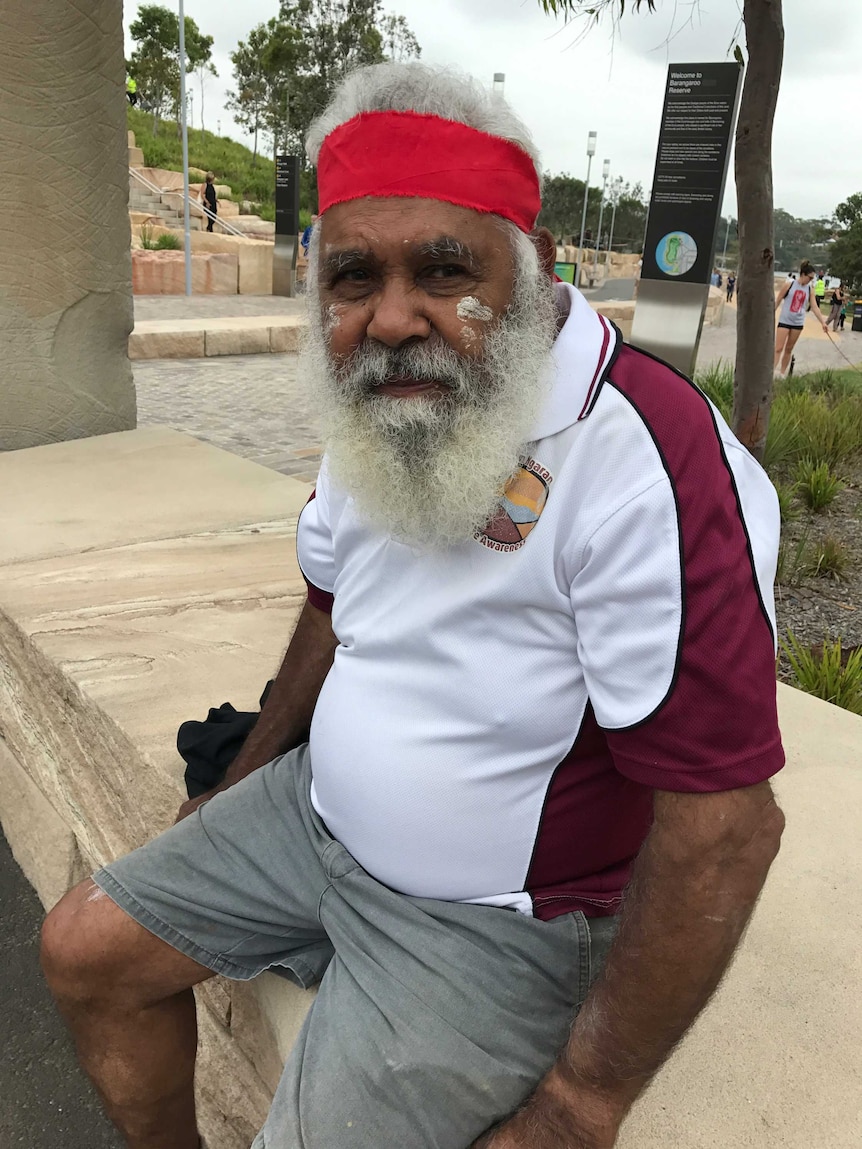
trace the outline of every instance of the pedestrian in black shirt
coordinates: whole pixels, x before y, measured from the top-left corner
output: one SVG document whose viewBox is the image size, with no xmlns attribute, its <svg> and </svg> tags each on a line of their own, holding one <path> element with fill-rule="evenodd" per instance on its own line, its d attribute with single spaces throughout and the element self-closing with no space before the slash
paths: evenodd
<svg viewBox="0 0 862 1149">
<path fill-rule="evenodd" d="M 214 218 L 217 214 L 217 197 L 214 183 L 215 175 L 211 172 L 206 173 L 206 183 L 202 191 L 202 200 L 210 213 L 206 230 L 209 232 L 213 232 Z"/>
</svg>

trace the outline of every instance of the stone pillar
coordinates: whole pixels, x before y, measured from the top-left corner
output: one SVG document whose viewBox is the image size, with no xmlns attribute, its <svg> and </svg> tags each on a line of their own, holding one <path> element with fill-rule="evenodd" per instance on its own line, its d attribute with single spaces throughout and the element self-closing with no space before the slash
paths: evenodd
<svg viewBox="0 0 862 1149">
<path fill-rule="evenodd" d="M 0 11 L 0 146 L 3 198 L 0 208 L 0 449 L 8 450 L 133 428 L 137 416 L 126 340 L 133 324 L 122 20 L 122 0 L 1 0 Z"/>
</svg>

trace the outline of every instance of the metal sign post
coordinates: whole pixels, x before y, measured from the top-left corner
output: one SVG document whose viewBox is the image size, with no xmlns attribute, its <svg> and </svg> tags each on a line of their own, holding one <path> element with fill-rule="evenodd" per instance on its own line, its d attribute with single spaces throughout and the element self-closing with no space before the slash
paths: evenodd
<svg viewBox="0 0 862 1149">
<path fill-rule="evenodd" d="M 296 269 L 298 249 L 300 173 L 300 156 L 278 155 L 276 159 L 276 172 L 275 204 L 276 212 L 275 243 L 273 257 L 273 271 L 272 294 L 293 297 L 296 293 Z"/>
<path fill-rule="evenodd" d="M 693 373 L 707 299 L 728 164 L 730 141 L 735 124 L 740 90 L 741 66 L 734 63 L 673 64 L 669 68 L 645 240 L 641 277 L 630 342 L 656 354 L 687 375 Z"/>
</svg>

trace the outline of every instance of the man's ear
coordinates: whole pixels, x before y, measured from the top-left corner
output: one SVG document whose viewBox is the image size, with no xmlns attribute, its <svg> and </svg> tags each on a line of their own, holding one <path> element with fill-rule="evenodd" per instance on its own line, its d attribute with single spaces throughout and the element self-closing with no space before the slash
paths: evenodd
<svg viewBox="0 0 862 1149">
<path fill-rule="evenodd" d="M 531 237 L 536 247 L 542 269 L 549 277 L 553 278 L 557 256 L 556 241 L 547 227 L 538 227 L 532 232 Z"/>
</svg>

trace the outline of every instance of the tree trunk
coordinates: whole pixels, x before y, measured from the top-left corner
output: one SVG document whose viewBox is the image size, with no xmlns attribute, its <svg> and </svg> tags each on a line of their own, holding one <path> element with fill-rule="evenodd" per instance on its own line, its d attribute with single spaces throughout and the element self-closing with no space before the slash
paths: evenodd
<svg viewBox="0 0 862 1149">
<path fill-rule="evenodd" d="M 735 174 L 737 192 L 739 244 L 737 338 L 732 425 L 735 434 L 757 459 L 763 460 L 773 388 L 774 311 L 773 191 L 771 150 L 773 122 L 782 70 L 784 36 L 781 0 L 744 0 L 743 10 L 748 58 L 736 135 Z"/>
<path fill-rule="evenodd" d="M 257 118 L 256 117 L 254 127 L 254 143 L 252 164 L 252 168 L 256 167 L 258 144 L 258 135 L 259 127 Z"/>
<path fill-rule="evenodd" d="M 201 122 L 201 132 L 203 136 L 205 131 L 204 124 L 204 69 L 201 65 L 200 74 L 200 84 L 201 106 L 200 116 Z"/>
</svg>

